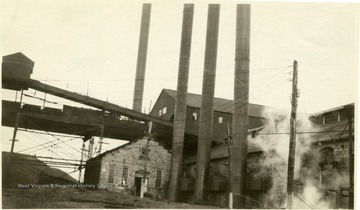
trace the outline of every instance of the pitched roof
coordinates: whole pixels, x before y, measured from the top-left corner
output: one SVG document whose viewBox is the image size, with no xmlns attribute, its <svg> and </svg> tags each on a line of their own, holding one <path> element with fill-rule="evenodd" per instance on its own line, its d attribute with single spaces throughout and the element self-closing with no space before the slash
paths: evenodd
<svg viewBox="0 0 360 210">
<path fill-rule="evenodd" d="M 106 151 L 93 158 L 92 158 L 89 160 L 93 159 L 97 159 L 101 158 L 100 159 L 107 154 L 111 153 L 112 152 L 125 147 L 132 144 L 136 143 L 136 142 L 144 139 L 145 138 L 141 138 L 134 141 L 130 141 L 119 146 L 112 149 Z M 158 145 L 162 147 L 166 150 L 168 150 L 171 154 L 171 151 L 163 145 L 157 141 L 155 140 L 150 140 L 153 141 L 157 143 L 158 143 Z"/>
<path fill-rule="evenodd" d="M 90 160 L 93 159 L 100 159 L 107 154 L 108 154 L 121 148 L 125 148 L 124 147 L 131 144 L 131 143 L 135 143 L 134 142 L 130 142 L 130 141 L 128 142 L 123 144 L 119 146 L 112 149 L 106 151 L 102 153 L 97 156 L 90 159 Z"/>
<path fill-rule="evenodd" d="M 353 106 L 354 108 L 354 103 L 348 103 L 350 104 L 345 104 L 345 105 L 332 108 L 325 110 L 320 111 L 315 113 L 313 113 L 309 116 L 315 116 L 323 114 L 330 112 L 339 110 L 343 109 L 348 106 Z"/>
<path fill-rule="evenodd" d="M 8 63 L 16 64 L 26 66 L 30 68 L 33 68 L 35 63 L 30 59 L 22 53 L 20 52 L 12 54 L 4 56 L 3 57 L 3 62 Z M 31 72 L 32 74 L 32 71 Z"/>
<path fill-rule="evenodd" d="M 226 99 L 214 97 L 214 111 L 224 112 L 228 113 L 232 113 L 233 111 L 233 100 Z M 268 109 L 273 109 L 274 111 L 278 111 L 281 109 L 276 109 L 271 107 L 255 104 L 249 103 L 249 116 L 256 117 L 262 117 L 262 113 L 265 108 Z M 188 106 L 200 108 L 201 107 L 202 95 L 190 93 L 187 93 L 187 104 Z M 163 89 L 163 91 L 164 91 L 170 95 L 174 100 L 176 99 L 177 91 L 169 89 Z"/>
</svg>

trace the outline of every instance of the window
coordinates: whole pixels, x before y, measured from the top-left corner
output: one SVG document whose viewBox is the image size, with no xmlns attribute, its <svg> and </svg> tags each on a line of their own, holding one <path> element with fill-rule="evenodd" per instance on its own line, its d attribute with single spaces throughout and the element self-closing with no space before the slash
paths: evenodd
<svg viewBox="0 0 360 210">
<path fill-rule="evenodd" d="M 197 120 L 197 113 L 195 111 L 192 116 L 193 120 Z"/>
<path fill-rule="evenodd" d="M 115 169 L 115 165 L 110 165 L 110 168 L 108 178 L 108 183 L 110 184 L 114 183 L 114 179 Z"/>
<path fill-rule="evenodd" d="M 159 116 L 163 115 L 162 114 L 162 110 L 159 110 Z"/>
<path fill-rule="evenodd" d="M 140 152 L 139 160 L 140 159 L 146 159 L 146 157 L 148 161 L 149 159 L 150 161 L 149 154 L 150 149 L 143 148 L 139 148 Z"/>
<path fill-rule="evenodd" d="M 218 123 L 221 124 L 223 123 L 223 117 L 220 116 L 218 119 Z"/>
<path fill-rule="evenodd" d="M 167 107 L 164 107 L 162 110 L 162 114 L 166 114 L 167 112 Z"/>
<path fill-rule="evenodd" d="M 163 171 L 159 170 L 157 171 L 156 180 L 156 188 L 160 188 L 161 186 L 162 172 Z"/>
<path fill-rule="evenodd" d="M 123 167 L 122 180 L 122 185 L 127 185 L 128 171 L 128 167 L 126 166 Z"/>
<path fill-rule="evenodd" d="M 330 162 L 334 161 L 334 149 L 330 147 L 325 147 L 320 150 L 320 163 L 332 163 Z"/>
<path fill-rule="evenodd" d="M 340 112 L 331 112 L 323 114 L 323 125 L 324 125 L 329 123 L 340 122 Z"/>
</svg>

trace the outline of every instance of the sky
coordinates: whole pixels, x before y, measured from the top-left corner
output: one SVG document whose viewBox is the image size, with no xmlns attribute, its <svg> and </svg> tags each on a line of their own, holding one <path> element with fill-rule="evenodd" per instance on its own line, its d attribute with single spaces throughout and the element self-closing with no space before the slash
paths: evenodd
<svg viewBox="0 0 360 210">
<path fill-rule="evenodd" d="M 44 1 L 4 1 L 0 2 L 1 26 L 0 56 L 21 52 L 35 62 L 32 78 L 45 83 L 101 99 L 126 107 L 131 108 L 134 88 L 142 2 L 138 1 L 72 1 L 68 0 Z M 333 3 L 256 2 L 251 4 L 250 61 L 250 102 L 290 110 L 291 82 L 287 80 L 291 77 L 293 60 L 298 60 L 298 86 L 300 93 L 298 110 L 307 113 L 317 112 L 357 101 L 359 48 L 359 5 L 352 3 L 343 4 Z M 163 88 L 176 89 L 179 59 L 183 2 L 151 1 L 152 5 L 143 105 L 144 112 L 148 113 Z M 236 1 L 221 1 L 215 97 L 233 99 L 233 83 L 235 47 Z M 189 75 L 188 92 L 200 94 L 202 90 L 207 12 L 208 2 L 195 1 L 194 17 Z M 2 127 L 3 149 L 8 152 L 9 142 L 3 142 L 11 138 L 12 129 Z M 47 99 L 59 103 L 46 105 L 59 108 L 64 104 L 74 104 L 61 98 L 47 96 Z M 2 99 L 14 100 L 16 94 L 12 91 L 2 90 Z M 30 90 L 26 92 L 40 98 L 44 94 Z M 26 103 L 42 103 L 34 99 L 23 98 Z M 36 143 L 18 143 L 20 149 Z M 33 135 L 28 133 L 22 137 L 29 140 L 26 136 Z M 77 147 L 80 148 L 81 142 L 77 141 Z M 111 144 L 108 148 L 115 146 Z"/>
</svg>

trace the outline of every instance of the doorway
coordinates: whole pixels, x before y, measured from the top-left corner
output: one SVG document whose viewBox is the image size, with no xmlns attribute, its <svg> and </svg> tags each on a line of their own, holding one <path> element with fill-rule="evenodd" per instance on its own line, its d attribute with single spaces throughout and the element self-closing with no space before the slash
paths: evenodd
<svg viewBox="0 0 360 210">
<path fill-rule="evenodd" d="M 141 185 L 142 178 L 138 177 L 135 177 L 135 193 L 136 195 L 140 195 Z"/>
<path fill-rule="evenodd" d="M 144 179 L 141 177 L 135 177 L 135 185 L 136 195 L 140 195 L 142 180 Z M 145 192 L 149 191 L 148 190 L 148 178 L 146 178 L 145 183 L 144 193 Z"/>
</svg>

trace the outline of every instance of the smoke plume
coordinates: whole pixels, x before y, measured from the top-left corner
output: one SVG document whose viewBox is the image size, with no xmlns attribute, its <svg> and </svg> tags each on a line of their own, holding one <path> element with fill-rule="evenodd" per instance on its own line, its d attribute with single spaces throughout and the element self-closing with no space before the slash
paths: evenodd
<svg viewBox="0 0 360 210">
<path fill-rule="evenodd" d="M 272 110 L 264 110 L 263 116 L 267 121 L 263 129 L 259 130 L 257 134 L 249 140 L 249 144 L 255 144 L 263 150 L 264 155 L 259 165 L 261 171 L 255 176 L 269 177 L 269 172 L 271 177 L 269 181 L 268 188 L 263 197 L 264 206 L 272 208 L 285 208 L 287 195 L 286 191 L 287 187 L 287 166 L 289 151 L 290 113 L 280 112 L 275 112 Z M 293 208 L 305 209 L 316 208 L 327 208 L 334 207 L 334 204 L 324 196 L 324 191 L 319 182 L 319 170 L 317 166 L 319 162 L 319 152 L 312 147 L 315 141 L 310 131 L 318 130 L 317 126 L 310 121 L 308 116 L 304 114 L 298 114 L 296 125 L 297 132 L 296 139 L 295 170 L 295 194 L 293 202 Z M 331 188 L 339 188 L 340 185 L 346 184 L 339 173 L 328 170 L 327 173 L 332 173 L 333 177 L 331 184 L 336 185 Z M 331 187 L 326 186 L 327 190 Z"/>
</svg>

